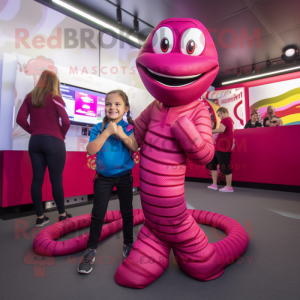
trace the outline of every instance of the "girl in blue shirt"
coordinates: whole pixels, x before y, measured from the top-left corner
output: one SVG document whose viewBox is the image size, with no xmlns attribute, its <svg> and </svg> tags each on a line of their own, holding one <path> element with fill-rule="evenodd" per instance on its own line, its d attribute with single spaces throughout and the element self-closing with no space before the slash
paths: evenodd
<svg viewBox="0 0 300 300">
<path fill-rule="evenodd" d="M 130 150 L 134 152 L 139 148 L 135 139 L 132 127 L 133 121 L 130 116 L 130 107 L 127 95 L 121 90 L 114 90 L 106 94 L 105 103 L 105 116 L 102 123 L 99 123 L 93 127 L 90 133 L 90 139 L 87 148 L 88 155 L 93 155 L 97 153 L 96 164 L 96 178 L 94 184 L 94 201 L 91 220 L 89 240 L 88 239 L 87 248 L 82 261 L 79 266 L 78 272 L 87 274 L 92 271 L 96 253 L 97 244 L 101 234 L 104 218 L 107 211 L 108 203 L 114 186 L 116 186 L 120 203 L 120 209 L 123 221 L 123 232 L 124 238 L 123 255 L 126 259 L 132 249 L 133 239 L 133 211 L 132 202 L 133 196 L 132 191 L 133 183 L 131 170 L 134 166 L 134 162 L 131 157 Z M 129 124 L 123 120 L 124 113 L 127 113 L 127 119 Z"/>
</svg>

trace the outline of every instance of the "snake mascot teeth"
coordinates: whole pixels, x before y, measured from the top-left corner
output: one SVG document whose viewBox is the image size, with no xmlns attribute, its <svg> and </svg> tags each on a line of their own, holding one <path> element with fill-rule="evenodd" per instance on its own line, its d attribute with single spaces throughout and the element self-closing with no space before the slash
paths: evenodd
<svg viewBox="0 0 300 300">
<path fill-rule="evenodd" d="M 142 80 L 149 93 L 156 99 L 148 106 L 134 122 L 134 134 L 141 148 L 140 173 L 140 196 L 143 210 L 134 210 L 134 225 L 144 222 L 129 256 L 118 268 L 114 278 L 119 285 L 134 288 L 144 288 L 156 280 L 168 268 L 170 252 L 172 248 L 179 267 L 188 275 L 196 279 L 206 281 L 217 278 L 223 274 L 225 268 L 245 252 L 249 241 L 246 231 L 237 221 L 220 214 L 198 210 L 187 209 L 184 194 L 184 187 L 187 157 L 195 164 L 205 164 L 211 161 L 214 155 L 214 150 L 210 117 L 207 108 L 199 99 L 212 83 L 219 70 L 217 51 L 208 30 L 198 21 L 193 19 L 168 19 L 161 22 L 150 34 L 143 45 L 136 60 L 137 67 Z M 65 255 L 85 250 L 88 234 L 61 242 L 54 240 L 70 232 L 90 225 L 90 215 L 84 215 L 51 225 L 39 233 L 34 241 L 33 249 L 40 255 Z M 120 211 L 108 211 L 104 221 L 112 223 L 103 227 L 100 241 L 123 228 Z M 208 225 L 226 232 L 227 237 L 217 243 L 209 243 L 207 237 L 197 223 Z"/>
</svg>

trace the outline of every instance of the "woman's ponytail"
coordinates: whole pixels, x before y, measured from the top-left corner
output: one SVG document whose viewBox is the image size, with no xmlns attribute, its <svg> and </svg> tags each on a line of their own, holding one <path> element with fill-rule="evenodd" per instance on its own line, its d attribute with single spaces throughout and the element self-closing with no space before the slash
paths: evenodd
<svg viewBox="0 0 300 300">
<path fill-rule="evenodd" d="M 128 111 L 126 116 L 127 116 L 128 123 L 134 126 L 134 122 L 131 117 L 130 114 L 130 110 Z"/>
</svg>

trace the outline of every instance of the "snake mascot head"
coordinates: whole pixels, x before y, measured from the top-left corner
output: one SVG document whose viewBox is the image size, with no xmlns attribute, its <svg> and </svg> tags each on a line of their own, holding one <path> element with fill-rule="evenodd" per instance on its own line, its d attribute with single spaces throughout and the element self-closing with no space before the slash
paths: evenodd
<svg viewBox="0 0 300 300">
<path fill-rule="evenodd" d="M 222 275 L 225 267 L 243 254 L 248 245 L 248 236 L 242 226 L 231 218 L 215 213 L 199 210 L 188 209 L 184 197 L 184 187 L 187 158 L 195 164 L 205 164 L 211 161 L 214 155 L 210 115 L 207 108 L 199 99 L 213 81 L 219 69 L 216 49 L 208 30 L 199 22 L 192 19 L 168 19 L 160 23 L 147 38 L 137 58 L 137 67 L 143 82 L 147 89 L 155 99 L 134 122 L 134 133 L 140 147 L 140 196 L 143 210 L 137 209 L 133 210 L 133 224 L 144 223 L 133 246 L 131 253 L 120 265 L 115 275 L 116 282 L 121 285 L 133 288 L 144 288 L 156 280 L 169 266 L 169 256 L 172 248 L 179 267 L 188 275 L 199 280 L 212 280 Z M 91 219 L 90 214 L 73 218 L 50 226 L 40 232 L 34 241 L 33 247 L 36 253 L 46 256 L 49 251 L 54 255 L 65 255 L 84 250 L 87 243 L 87 235 L 62 242 L 54 240 L 67 233 L 90 225 Z M 100 241 L 122 229 L 121 214 L 117 211 L 108 211 L 103 223 L 111 222 L 110 226 L 103 226 Z M 209 243 L 207 237 L 197 223 L 204 224 L 226 231 L 227 237 L 215 243 Z M 198 201 L 201 203 L 201 192 Z"/>
<path fill-rule="evenodd" d="M 188 104 L 200 98 L 212 83 L 218 73 L 219 67 L 217 52 L 213 41 L 208 31 L 199 21 L 191 19 L 168 19 L 160 23 L 147 38 L 141 49 L 136 62 L 139 73 L 144 84 L 147 89 L 152 96 L 159 101 L 169 106 L 179 106 Z"/>
</svg>

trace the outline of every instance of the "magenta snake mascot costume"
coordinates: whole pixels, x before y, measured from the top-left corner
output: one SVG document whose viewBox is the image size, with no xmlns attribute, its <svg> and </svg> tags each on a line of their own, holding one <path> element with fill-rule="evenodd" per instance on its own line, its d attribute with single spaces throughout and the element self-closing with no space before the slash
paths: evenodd
<svg viewBox="0 0 300 300">
<path fill-rule="evenodd" d="M 248 245 L 249 240 L 246 232 L 238 222 L 228 217 L 215 213 L 198 210 L 188 210 L 184 196 L 184 187 L 187 157 L 195 164 L 206 164 L 212 160 L 214 153 L 210 115 L 206 107 L 199 99 L 212 83 L 219 70 L 217 51 L 208 30 L 197 20 L 189 19 L 168 19 L 161 22 L 150 34 L 143 45 L 136 60 L 137 67 L 142 80 L 149 93 L 156 99 L 148 106 L 134 122 L 134 132 L 141 150 L 140 173 L 140 196 L 143 210 L 134 210 L 134 225 L 144 222 L 129 256 L 118 268 L 115 277 L 116 282 L 123 286 L 134 288 L 145 288 L 159 277 L 168 268 L 170 252 L 172 248 L 179 267 L 188 275 L 196 279 L 206 281 L 217 278 L 223 274 L 224 268 L 244 253 Z M 34 242 L 34 251 L 43 255 L 64 255 L 85 250 L 88 234 L 63 242 L 54 241 L 59 237 L 77 229 L 90 226 L 90 214 L 73 218 L 48 227 L 38 234 Z M 121 213 L 108 211 L 104 222 L 112 222 L 103 228 L 100 240 L 122 229 Z M 209 243 L 207 237 L 197 223 L 209 225 L 226 232 L 227 237 L 217 243 Z"/>
</svg>

